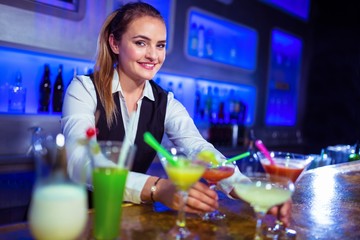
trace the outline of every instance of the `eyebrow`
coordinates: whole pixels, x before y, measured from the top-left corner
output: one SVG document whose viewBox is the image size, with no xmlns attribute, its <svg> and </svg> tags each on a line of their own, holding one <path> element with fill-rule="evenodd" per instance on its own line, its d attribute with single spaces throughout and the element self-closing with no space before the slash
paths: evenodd
<svg viewBox="0 0 360 240">
<path fill-rule="evenodd" d="M 133 37 L 133 39 L 140 38 L 150 41 L 152 40 L 148 37 L 144 35 L 137 35 Z M 166 43 L 166 40 L 161 40 L 159 41 L 157 42 L 159 43 Z"/>
</svg>

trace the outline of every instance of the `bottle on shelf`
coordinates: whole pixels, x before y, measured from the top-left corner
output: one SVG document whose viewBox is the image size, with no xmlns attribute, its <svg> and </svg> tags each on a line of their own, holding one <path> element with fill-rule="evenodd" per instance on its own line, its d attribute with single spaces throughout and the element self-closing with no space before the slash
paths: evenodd
<svg viewBox="0 0 360 240">
<path fill-rule="evenodd" d="M 41 82 L 40 81 L 39 92 L 39 103 L 38 112 L 49 112 L 49 106 L 51 98 L 51 89 L 50 72 L 50 68 L 48 64 L 45 64 L 44 67 L 44 71 Z"/>
<path fill-rule="evenodd" d="M 55 81 L 54 86 L 52 102 L 52 106 L 53 112 L 58 113 L 62 111 L 63 100 L 64 94 L 64 88 L 62 72 L 63 72 L 63 66 L 61 63 L 58 68 L 58 74 Z"/>
<path fill-rule="evenodd" d="M 201 92 L 200 88 L 198 84 L 196 84 L 195 97 L 195 104 L 194 119 L 197 120 L 198 120 L 202 119 L 201 112 L 201 101 L 202 99 Z"/>
<path fill-rule="evenodd" d="M 264 171 L 261 164 L 259 159 L 256 153 L 257 152 L 254 144 L 256 139 L 253 128 L 252 130 L 251 128 L 248 133 L 248 144 L 247 149 L 250 153 L 250 155 L 240 161 L 237 161 L 236 163 L 240 171 L 245 174 L 249 174 L 257 172 L 264 172 Z"/>
<path fill-rule="evenodd" d="M 178 84 L 178 86 L 176 92 L 176 96 L 177 100 L 184 104 L 184 97 L 183 86 L 181 82 Z"/>
<path fill-rule="evenodd" d="M 198 31 L 197 24 L 194 22 L 192 22 L 190 28 L 189 33 L 188 50 L 188 54 L 192 56 L 197 56 L 198 44 Z"/>
<path fill-rule="evenodd" d="M 215 39 L 214 32 L 212 28 L 207 28 L 205 32 L 205 36 L 204 38 L 205 44 L 204 42 L 205 48 L 205 57 L 210 59 L 214 57 Z"/>
<path fill-rule="evenodd" d="M 16 72 L 15 84 L 9 88 L 8 103 L 8 111 L 10 112 L 21 113 L 25 113 L 26 101 L 26 89 L 22 84 L 22 76 L 20 71 Z"/>
<path fill-rule="evenodd" d="M 207 90 L 204 95 L 205 99 L 204 114 L 204 120 L 209 121 L 210 123 L 211 119 L 212 107 L 213 96 L 212 91 L 212 87 L 208 85 Z"/>
<path fill-rule="evenodd" d="M 205 29 L 203 25 L 201 25 L 199 26 L 198 35 L 198 44 L 197 49 L 198 57 L 204 57 L 205 51 Z"/>
<path fill-rule="evenodd" d="M 219 101 L 219 89 L 218 87 L 214 87 L 211 99 L 211 107 L 210 111 L 211 117 L 211 122 L 215 124 L 218 123 L 218 115 L 220 102 Z"/>
</svg>

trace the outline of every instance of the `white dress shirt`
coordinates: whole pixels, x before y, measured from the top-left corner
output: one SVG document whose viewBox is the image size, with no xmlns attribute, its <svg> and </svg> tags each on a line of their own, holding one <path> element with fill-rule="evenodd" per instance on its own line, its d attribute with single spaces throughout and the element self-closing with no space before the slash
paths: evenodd
<svg viewBox="0 0 360 240">
<path fill-rule="evenodd" d="M 92 188 L 91 179 L 87 174 L 89 173 L 90 161 L 87 155 L 86 147 L 79 144 L 79 139 L 84 139 L 86 131 L 89 127 L 95 127 L 95 113 L 97 105 L 97 99 L 94 85 L 89 76 L 78 76 L 71 81 L 66 92 L 63 107 L 61 123 L 63 133 L 66 138 L 66 144 L 68 156 L 68 169 L 69 175 L 75 182 L 87 182 L 87 187 Z M 201 136 L 192 119 L 189 115 L 185 108 L 179 101 L 175 99 L 173 93 L 169 92 L 168 96 L 166 113 L 165 118 L 165 134 L 174 145 L 185 148 L 186 154 L 190 154 L 195 150 L 210 150 L 221 155 L 214 147 Z M 128 129 L 128 124 L 130 117 L 126 106 L 117 71 L 114 71 L 112 83 L 112 93 L 120 92 L 121 115 L 124 123 L 124 128 L 128 136 L 131 143 L 134 143 L 141 109 L 142 100 L 145 96 L 152 101 L 155 100 L 150 83 L 146 81 L 142 97 L 137 101 L 137 108 L 135 112 L 135 121 L 133 129 Z M 124 200 L 135 203 L 141 203 L 140 195 L 145 183 L 150 176 L 142 173 L 130 172 L 127 179 Z M 229 193 L 232 188 L 228 181 L 224 181 L 220 184 L 225 193 Z M 236 167 L 236 175 L 241 178 L 242 176 Z"/>
</svg>

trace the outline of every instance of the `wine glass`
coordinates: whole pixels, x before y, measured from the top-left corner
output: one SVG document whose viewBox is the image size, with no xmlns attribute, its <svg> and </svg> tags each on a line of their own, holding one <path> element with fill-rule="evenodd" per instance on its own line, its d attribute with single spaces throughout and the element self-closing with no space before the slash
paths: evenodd
<svg viewBox="0 0 360 240">
<path fill-rule="evenodd" d="M 234 181 L 234 190 L 237 195 L 242 199 L 250 204 L 253 208 L 256 214 L 256 230 L 255 239 L 257 240 L 262 239 L 266 232 L 263 231 L 263 221 L 262 221 L 268 210 L 272 207 L 283 203 L 290 199 L 294 191 L 294 185 L 290 179 L 284 177 L 276 176 L 271 175 L 263 173 L 253 173 L 255 174 L 250 174 L 245 178 Z"/>
<path fill-rule="evenodd" d="M 185 207 L 188 197 L 188 191 L 191 187 L 194 184 L 200 179 L 203 174 L 205 170 L 206 165 L 201 161 L 192 160 L 183 154 L 182 150 L 174 147 L 169 149 L 169 151 L 173 157 L 175 164 L 169 161 L 159 153 L 160 160 L 168 176 L 171 181 L 175 186 L 180 196 L 180 202 L 176 224 L 167 234 L 166 239 L 193 239 L 197 237 L 197 235 L 191 232 L 186 226 L 186 222 Z"/>
<path fill-rule="evenodd" d="M 294 184 L 300 179 L 300 177 L 305 171 L 311 163 L 314 158 L 312 156 L 286 152 L 271 151 L 269 154 L 275 164 L 271 164 L 271 161 L 263 153 L 259 152 L 257 154 L 264 169 L 266 173 L 273 175 L 285 177 L 290 178 Z M 282 222 L 278 220 L 273 228 L 268 228 L 268 235 L 279 236 L 284 239 L 289 238 L 294 238 L 296 235 L 296 231 L 289 228 L 285 228 Z"/>
<path fill-rule="evenodd" d="M 215 190 L 218 182 L 233 175 L 235 169 L 235 165 L 232 163 L 227 163 L 223 162 L 219 164 L 215 164 L 209 163 L 202 177 L 206 180 L 208 184 L 210 189 Z M 205 213 L 202 217 L 203 220 L 208 221 L 214 221 L 223 219 L 227 216 L 226 215 L 217 210 L 213 210 L 215 211 Z"/>
</svg>

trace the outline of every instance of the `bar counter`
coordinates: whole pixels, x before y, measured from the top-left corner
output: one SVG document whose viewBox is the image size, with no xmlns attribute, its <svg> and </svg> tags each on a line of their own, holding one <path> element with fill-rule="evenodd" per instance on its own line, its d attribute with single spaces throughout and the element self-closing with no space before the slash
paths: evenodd
<svg viewBox="0 0 360 240">
<path fill-rule="evenodd" d="M 337 164 L 310 170 L 304 173 L 296 184 L 296 189 L 292 198 L 293 203 L 291 227 L 297 231 L 297 239 L 360 239 L 360 161 L 351 163 Z M 254 212 L 248 204 L 241 201 L 220 197 L 220 210 L 228 215 L 226 219 L 217 223 L 203 222 L 197 215 L 187 215 L 187 224 L 189 229 L 197 233 L 201 239 L 253 239 L 255 231 L 255 223 Z M 124 204 L 123 210 L 121 240 L 154 239 L 165 239 L 164 235 L 175 223 L 176 211 L 154 212 L 152 205 L 142 205 Z M 32 239 L 27 223 L 0 226 L 0 239 Z M 86 229 L 81 239 L 91 239 L 92 233 L 92 222 L 93 212 L 89 209 L 89 221 Z"/>
</svg>

